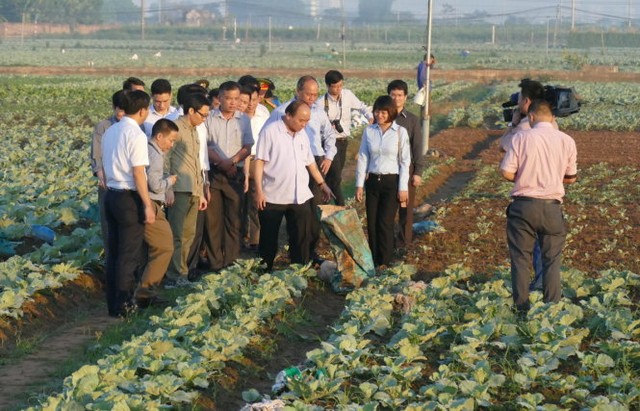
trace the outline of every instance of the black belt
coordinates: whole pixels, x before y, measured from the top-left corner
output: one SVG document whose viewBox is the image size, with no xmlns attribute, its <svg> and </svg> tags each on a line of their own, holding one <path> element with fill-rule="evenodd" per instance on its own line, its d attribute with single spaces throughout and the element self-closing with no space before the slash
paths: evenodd
<svg viewBox="0 0 640 411">
<path fill-rule="evenodd" d="M 376 181 L 380 181 L 384 178 L 394 177 L 393 178 L 399 177 L 398 176 L 398 174 L 385 174 L 369 173 L 369 178 L 373 178 L 378 180 Z"/>
<path fill-rule="evenodd" d="M 554 199 L 544 199 L 531 197 L 523 196 L 514 196 L 512 197 L 513 201 L 526 201 L 539 202 L 551 204 L 561 204 L 560 200 Z"/>
<path fill-rule="evenodd" d="M 123 189 L 108 187 L 109 192 L 110 191 L 117 192 L 133 192 L 136 190 L 127 189 Z"/>
</svg>

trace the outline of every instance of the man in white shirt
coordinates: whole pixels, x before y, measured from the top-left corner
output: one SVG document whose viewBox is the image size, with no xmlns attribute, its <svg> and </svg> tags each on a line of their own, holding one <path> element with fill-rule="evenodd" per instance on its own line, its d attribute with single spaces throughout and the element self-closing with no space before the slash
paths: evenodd
<svg viewBox="0 0 640 411">
<path fill-rule="evenodd" d="M 171 105 L 172 95 L 172 88 L 170 82 L 165 79 L 156 79 L 151 85 L 151 98 L 152 102 L 148 116 L 144 123 L 144 131 L 149 139 L 151 136 L 153 126 L 157 120 L 164 118 L 171 120 L 176 120 L 179 115 L 176 108 Z"/>
<path fill-rule="evenodd" d="M 351 133 L 352 111 L 358 111 L 369 121 L 369 125 L 373 123 L 373 115 L 367 105 L 358 99 L 352 91 L 344 88 L 344 77 L 339 71 L 331 70 L 325 74 L 325 83 L 327 87 L 327 92 L 317 100 L 316 104 L 323 108 L 336 134 L 336 145 L 337 153 L 326 175 L 326 179 L 327 183 L 336 197 L 335 201 L 337 205 L 345 205 L 344 198 L 341 187 L 342 177 L 342 172 L 346 159 L 346 154 L 348 143 Z"/>
<path fill-rule="evenodd" d="M 259 248 L 261 257 L 267 265 L 268 270 L 272 269 L 278 246 L 278 235 L 282 217 L 286 216 L 289 239 L 291 262 L 305 264 L 310 260 L 311 224 L 314 219 L 311 203 L 313 196 L 309 187 L 310 183 L 318 187 L 322 191 L 325 202 L 330 198 L 332 194 L 317 166 L 311 150 L 305 128 L 311 116 L 309 106 L 298 99 L 289 105 L 282 117 L 265 125 L 260 134 L 256 154 L 255 178 L 256 182 L 255 202 L 260 214 L 260 239 Z"/>
<path fill-rule="evenodd" d="M 309 140 L 311 149 L 317 165 L 323 176 L 327 173 L 337 152 L 335 131 L 322 107 L 317 103 L 319 88 L 318 82 L 313 76 L 305 75 L 298 80 L 296 87 L 296 95 L 294 99 L 284 103 L 273 110 L 267 124 L 282 118 L 288 105 L 297 100 L 301 100 L 310 107 L 310 119 L 304 128 Z M 312 207 L 314 216 L 311 229 L 312 233 L 311 247 L 312 259 L 317 263 L 322 263 L 316 253 L 315 247 L 320 235 L 320 224 L 319 217 L 316 213 L 316 206 L 324 203 L 322 192 L 316 185 L 310 184 L 310 188 L 314 196 Z"/>
<path fill-rule="evenodd" d="M 135 276 L 143 250 L 144 224 L 152 224 L 155 220 L 155 212 L 149 196 L 145 168 L 149 163 L 147 138 L 140 128 L 147 116 L 149 109 L 150 97 L 143 91 L 132 91 L 127 94 L 123 101 L 125 116 L 106 131 L 102 139 L 103 168 L 108 192 L 104 195 L 109 237 L 109 252 L 107 256 L 106 277 L 107 300 L 109 315 L 115 317 L 126 316 L 131 306 L 131 301 L 136 284 Z"/>
</svg>

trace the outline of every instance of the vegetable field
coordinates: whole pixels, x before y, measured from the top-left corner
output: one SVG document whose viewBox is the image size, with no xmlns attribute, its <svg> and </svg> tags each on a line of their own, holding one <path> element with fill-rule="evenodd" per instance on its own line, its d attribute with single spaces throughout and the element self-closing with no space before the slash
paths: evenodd
<svg viewBox="0 0 640 411">
<path fill-rule="evenodd" d="M 569 228 L 562 273 L 564 297 L 558 305 L 543 305 L 540 292 L 532 292 L 532 306 L 525 321 L 513 315 L 504 215 L 510 186 L 498 174 L 498 140 L 503 128 L 500 105 L 517 88 L 517 81 L 447 80 L 445 74 L 434 82 L 430 148 L 438 154 L 430 157 L 418 200 L 432 204 L 435 212 L 426 218 L 440 229 L 417 237 L 411 246 L 397 253 L 398 264 L 378 274 L 345 298 L 333 296 L 311 268 L 286 266 L 282 258 L 275 273 L 263 276 L 257 261 L 249 258 L 221 273 L 205 275 L 200 282 L 168 294 L 173 303 L 165 309 L 151 309 L 111 326 L 78 351 L 70 363 L 19 391 L 0 387 L 0 408 L 62 410 L 241 409 L 245 404 L 273 400 L 290 410 L 327 409 L 356 410 L 526 410 L 640 410 L 640 233 L 640 139 L 635 84 L 626 81 L 594 82 L 583 80 L 570 83 L 584 99 L 581 112 L 558 122 L 576 140 L 578 150 L 578 182 L 568 188 L 564 209 Z M 109 98 L 127 75 L 136 75 L 134 66 L 125 74 L 46 76 L 0 75 L 0 115 L 4 145 L 0 158 L 0 375 L 46 344 L 69 317 L 55 306 L 79 277 L 102 277 L 102 257 L 96 206 L 96 185 L 89 168 L 89 142 L 93 125 L 109 115 Z M 400 71 L 375 78 L 349 77 L 345 85 L 370 105 L 390 80 L 405 73 Z M 171 67 L 155 67 L 161 74 L 143 80 L 165 77 L 177 86 L 204 76 L 214 85 L 229 77 L 183 74 Z M 299 70 L 293 69 L 273 77 L 281 100 L 290 99 Z M 279 370 L 300 365 L 300 374 L 275 393 L 271 389 Z M 104 304 L 98 292 L 94 301 L 78 300 L 65 310 L 83 310 Z M 56 236 L 49 244 L 38 234 L 37 227 L 49 227 Z M 25 336 L 33 336 L 33 347 L 18 353 Z M 26 304 L 44 304 L 36 315 Z M 358 149 L 357 137 L 349 149 Z"/>
</svg>

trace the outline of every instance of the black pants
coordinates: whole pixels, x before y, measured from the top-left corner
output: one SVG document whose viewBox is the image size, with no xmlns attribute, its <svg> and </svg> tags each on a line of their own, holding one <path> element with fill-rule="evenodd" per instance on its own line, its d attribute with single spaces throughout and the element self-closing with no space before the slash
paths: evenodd
<svg viewBox="0 0 640 411">
<path fill-rule="evenodd" d="M 202 249 L 204 241 L 204 231 L 205 226 L 206 210 L 200 210 L 197 215 L 195 236 L 187 257 L 187 265 L 190 271 L 194 270 L 197 268 L 200 258 L 200 252 Z"/>
<path fill-rule="evenodd" d="M 206 231 L 205 238 L 209 263 L 212 270 L 218 270 L 231 264 L 240 256 L 241 245 L 242 213 L 244 197 L 244 172 L 239 168 L 234 177 L 228 178 L 225 174 L 215 171 L 210 171 L 210 186 L 211 198 L 207 210 L 205 222 Z"/>
<path fill-rule="evenodd" d="M 399 227 L 398 236 L 398 241 L 396 245 L 399 247 L 406 247 L 410 245 L 412 241 L 413 210 L 415 198 L 416 187 L 412 185 L 410 179 L 408 189 L 408 199 L 406 207 L 399 207 L 398 214 L 398 223 Z M 413 164 L 410 168 L 410 176 L 413 176 Z"/>
<path fill-rule="evenodd" d="M 126 304 L 130 302 L 136 285 L 136 272 L 141 262 L 141 257 L 143 253 L 144 233 L 144 210 L 142 202 L 136 191 L 118 191 L 108 190 L 105 194 L 105 208 L 108 227 L 108 238 L 109 252 L 107 256 L 106 273 L 106 287 L 107 303 L 109 314 L 113 316 L 124 314 Z"/>
<path fill-rule="evenodd" d="M 335 201 L 336 205 L 345 206 L 345 200 L 341 189 L 342 179 L 342 173 L 346 160 L 346 155 L 348 144 L 348 138 L 338 138 L 336 142 L 337 153 L 334 158 L 326 177 L 326 183 L 332 191 L 335 196 Z"/>
<path fill-rule="evenodd" d="M 394 242 L 394 218 L 399 206 L 399 202 L 397 198 L 399 178 L 398 174 L 391 174 L 379 175 L 370 173 L 365 183 L 366 197 L 366 207 L 368 234 L 369 244 L 375 265 L 388 265 L 391 261 L 393 256 Z"/>
<path fill-rule="evenodd" d="M 511 270 L 513 297 L 515 305 L 522 308 L 527 308 L 529 304 L 529 289 L 532 267 L 532 257 L 535 244 L 538 240 L 541 248 L 544 302 L 558 302 L 562 294 L 560 276 L 561 256 L 566 237 L 566 228 L 560 201 L 535 199 L 524 197 L 514 199 L 507 209 L 507 237 L 511 262 Z"/>
<path fill-rule="evenodd" d="M 314 218 L 311 211 L 311 200 L 301 204 L 277 204 L 267 203 L 265 208 L 259 212 L 260 226 L 260 236 L 259 249 L 261 257 L 267 265 L 268 270 L 272 269 L 274 260 L 278 249 L 278 236 L 280 226 L 283 216 L 286 218 L 287 229 L 289 241 L 289 249 L 291 262 L 294 263 L 306 264 L 310 259 L 310 228 L 311 222 Z"/>
<path fill-rule="evenodd" d="M 323 193 L 321 189 L 313 178 L 309 172 L 309 187 L 313 195 L 311 202 L 312 219 L 310 224 L 311 236 L 309 245 L 311 257 L 315 257 L 317 255 L 316 248 L 320 235 L 320 218 L 318 214 L 317 206 L 327 204 L 323 200 Z M 324 159 L 324 156 L 315 156 L 315 160 L 319 170 L 320 170 L 320 165 Z"/>
</svg>

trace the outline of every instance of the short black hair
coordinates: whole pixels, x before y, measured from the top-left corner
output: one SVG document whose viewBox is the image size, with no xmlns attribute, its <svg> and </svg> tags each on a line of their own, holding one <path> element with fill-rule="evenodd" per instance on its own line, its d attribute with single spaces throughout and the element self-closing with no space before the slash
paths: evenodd
<svg viewBox="0 0 640 411">
<path fill-rule="evenodd" d="M 218 98 L 219 94 L 219 89 L 217 88 L 212 88 L 208 93 L 208 97 L 212 102 L 214 98 Z"/>
<path fill-rule="evenodd" d="M 527 113 L 533 113 L 549 115 L 553 115 L 552 104 L 547 101 L 543 99 L 536 99 L 531 102 Z"/>
<path fill-rule="evenodd" d="M 121 107 L 127 115 L 132 115 L 137 113 L 143 108 L 148 108 L 150 104 L 150 97 L 145 91 L 139 90 L 135 90 L 124 94 L 125 97 L 123 101 L 125 107 Z"/>
<path fill-rule="evenodd" d="M 132 86 L 135 85 L 145 87 L 145 82 L 140 79 L 136 77 L 128 77 L 123 83 L 122 89 L 125 90 L 131 90 Z"/>
<path fill-rule="evenodd" d="M 198 84 L 192 83 L 190 84 L 186 84 L 179 87 L 177 94 L 176 99 L 179 105 L 184 106 L 184 102 L 187 95 L 192 94 L 201 94 L 205 96 L 207 95 L 207 90 Z"/>
<path fill-rule="evenodd" d="M 400 90 L 404 92 L 405 96 L 408 95 L 408 86 L 406 82 L 402 80 L 398 79 L 397 79 L 390 82 L 387 87 L 387 94 L 389 94 L 394 90 Z"/>
<path fill-rule="evenodd" d="M 395 104 L 392 99 L 389 95 L 382 95 L 377 98 L 374 103 L 373 107 L 373 111 L 385 111 L 388 113 L 390 122 L 396 119 L 398 112 Z"/>
<path fill-rule="evenodd" d="M 171 93 L 172 89 L 171 85 L 169 81 L 165 79 L 157 79 L 152 82 L 150 90 L 151 90 L 151 95 Z"/>
<path fill-rule="evenodd" d="M 344 77 L 341 72 L 340 72 L 336 70 L 329 70 L 325 75 L 325 84 L 328 86 L 332 85 L 344 80 Z"/>
<path fill-rule="evenodd" d="M 205 94 L 197 93 L 193 93 L 191 94 L 187 94 L 184 99 L 183 107 L 183 111 L 186 115 L 191 107 L 196 111 L 198 111 L 204 106 L 210 106 L 210 101 Z"/>
<path fill-rule="evenodd" d="M 125 91 L 123 90 L 119 90 L 112 95 L 112 107 L 115 108 L 123 109 L 125 96 Z"/>
<path fill-rule="evenodd" d="M 258 79 L 255 77 L 251 75 L 243 75 L 238 79 L 238 83 L 242 86 L 248 85 L 257 87 L 259 89 L 260 85 Z"/>
<path fill-rule="evenodd" d="M 252 85 L 241 85 L 240 89 L 240 93 L 243 94 L 245 94 L 251 96 L 254 92 L 258 93 L 259 91 L 257 87 Z"/>
<path fill-rule="evenodd" d="M 238 82 L 232 81 L 227 81 L 220 84 L 219 89 L 219 93 L 223 93 L 227 91 L 236 90 L 240 90 L 240 85 Z"/>
<path fill-rule="evenodd" d="M 159 134 L 166 134 L 172 131 L 178 132 L 179 128 L 176 123 L 171 120 L 164 118 L 162 118 L 155 122 L 152 128 L 151 136 L 154 137 Z"/>
<path fill-rule="evenodd" d="M 521 89 L 521 94 L 522 98 L 528 98 L 532 101 L 538 99 L 544 99 L 545 94 L 544 87 L 540 82 L 526 78 L 520 82 L 519 86 Z"/>
</svg>

